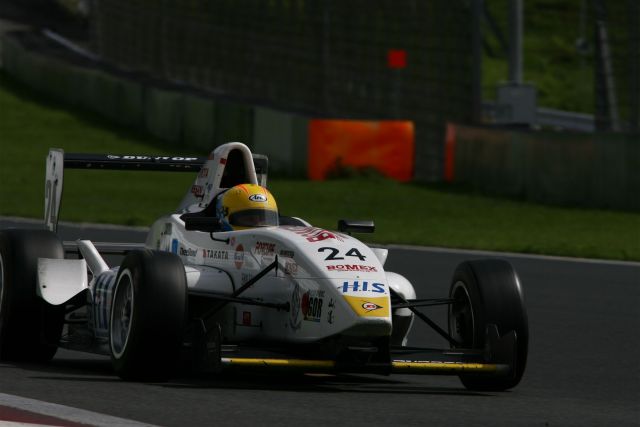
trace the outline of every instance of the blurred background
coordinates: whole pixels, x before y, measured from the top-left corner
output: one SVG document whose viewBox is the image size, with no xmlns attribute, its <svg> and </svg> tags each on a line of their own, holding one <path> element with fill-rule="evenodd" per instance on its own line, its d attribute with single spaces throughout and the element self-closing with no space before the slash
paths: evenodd
<svg viewBox="0 0 640 427">
<path fill-rule="evenodd" d="M 204 153 L 227 141 L 243 141 L 256 152 L 269 155 L 272 176 L 321 180 L 332 177 L 382 175 L 397 181 L 420 184 L 457 185 L 485 194 L 545 204 L 594 209 L 640 211 L 640 43 L 640 2 L 631 0 L 279 0 L 0 0 L 1 55 L 3 76 L 53 100 L 96 115 L 115 125 L 149 135 L 174 150 Z M 9 144 L 5 133 L 0 141 L 6 154 Z"/>
</svg>

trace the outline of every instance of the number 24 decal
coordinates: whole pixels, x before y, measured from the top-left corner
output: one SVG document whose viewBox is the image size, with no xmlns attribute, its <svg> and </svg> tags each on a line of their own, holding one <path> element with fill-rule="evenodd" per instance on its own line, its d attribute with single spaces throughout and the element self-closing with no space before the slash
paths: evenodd
<svg viewBox="0 0 640 427">
<path fill-rule="evenodd" d="M 338 260 L 342 260 L 346 259 L 342 256 L 337 256 L 341 254 L 338 249 L 331 247 L 322 247 L 318 249 L 318 252 L 323 252 L 328 251 L 330 252 L 325 259 L 329 261 Z M 357 248 L 350 248 L 343 256 L 356 257 L 362 261 L 366 261 L 366 257 L 359 252 Z"/>
</svg>

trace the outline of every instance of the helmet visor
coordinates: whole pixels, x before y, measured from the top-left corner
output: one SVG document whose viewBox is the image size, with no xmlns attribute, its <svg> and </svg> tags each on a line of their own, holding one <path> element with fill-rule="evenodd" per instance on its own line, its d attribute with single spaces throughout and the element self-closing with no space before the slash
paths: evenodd
<svg viewBox="0 0 640 427">
<path fill-rule="evenodd" d="M 242 227 L 259 227 L 276 226 L 279 224 L 278 219 L 278 213 L 272 210 L 258 209 L 249 209 L 233 213 L 229 217 L 229 223 L 232 225 Z"/>
</svg>

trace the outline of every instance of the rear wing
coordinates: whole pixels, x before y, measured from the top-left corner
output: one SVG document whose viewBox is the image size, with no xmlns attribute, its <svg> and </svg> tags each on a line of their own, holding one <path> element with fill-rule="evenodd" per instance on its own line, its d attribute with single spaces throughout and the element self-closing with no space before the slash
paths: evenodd
<svg viewBox="0 0 640 427">
<path fill-rule="evenodd" d="M 62 149 L 50 149 L 46 162 L 45 189 L 45 203 L 44 222 L 46 229 L 56 232 L 62 197 L 64 169 L 116 170 L 188 172 L 197 173 L 207 161 L 208 157 L 164 156 L 133 155 L 65 153 Z M 268 156 L 257 154 L 252 154 L 258 183 L 262 186 L 266 186 L 268 170 Z"/>
</svg>

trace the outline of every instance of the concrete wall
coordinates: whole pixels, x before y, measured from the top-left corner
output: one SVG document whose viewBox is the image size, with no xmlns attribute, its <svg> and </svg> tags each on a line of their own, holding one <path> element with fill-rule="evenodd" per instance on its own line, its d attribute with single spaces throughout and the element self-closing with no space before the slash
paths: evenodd
<svg viewBox="0 0 640 427">
<path fill-rule="evenodd" d="M 452 152 L 455 169 L 452 179 L 491 194 L 520 197 L 536 202 L 562 205 L 633 210 L 640 210 L 640 136 L 634 135 L 603 133 L 588 134 L 547 132 L 522 132 L 460 126 L 455 125 L 455 142 L 447 141 L 455 146 Z"/>
</svg>

